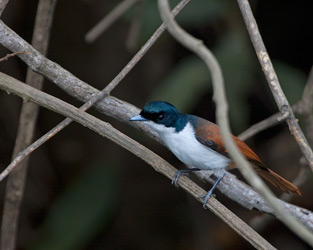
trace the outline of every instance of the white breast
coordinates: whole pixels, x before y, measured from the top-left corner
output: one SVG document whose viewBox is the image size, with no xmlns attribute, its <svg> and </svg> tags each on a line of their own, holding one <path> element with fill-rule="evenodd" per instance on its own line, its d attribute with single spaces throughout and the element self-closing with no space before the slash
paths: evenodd
<svg viewBox="0 0 313 250">
<path fill-rule="evenodd" d="M 203 145 L 195 138 L 194 134 L 194 130 L 191 124 L 188 122 L 184 129 L 178 133 L 175 132 L 175 128 L 168 128 L 162 125 L 156 124 L 151 122 L 147 122 L 147 126 L 148 125 L 157 131 L 170 150 L 175 154 L 177 158 L 187 165 L 198 168 L 212 170 L 219 169 L 227 167 L 227 166 L 230 161 L 230 159 Z"/>
</svg>

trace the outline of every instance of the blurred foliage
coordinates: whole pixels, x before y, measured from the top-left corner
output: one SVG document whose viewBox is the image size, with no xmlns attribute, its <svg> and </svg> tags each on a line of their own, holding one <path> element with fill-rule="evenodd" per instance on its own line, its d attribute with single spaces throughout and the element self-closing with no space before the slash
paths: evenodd
<svg viewBox="0 0 313 250">
<path fill-rule="evenodd" d="M 43 231 L 42 240 L 30 249 L 37 250 L 58 250 L 83 249 L 86 244 L 102 229 L 108 226 L 110 220 L 116 207 L 117 187 L 117 176 L 111 163 L 100 163 L 96 166 L 92 167 L 89 171 L 84 173 L 73 183 L 69 186 L 53 205 L 47 215 L 43 225 Z"/>
<path fill-rule="evenodd" d="M 194 56 L 188 56 L 176 65 L 175 67 L 169 74 L 157 87 L 149 99 L 152 100 L 164 100 L 174 104 L 182 112 L 186 112 L 197 104 L 202 93 L 210 90 L 210 84 L 208 84 L 210 81 L 210 76 L 207 68 L 203 61 L 198 58 Z"/>
<path fill-rule="evenodd" d="M 275 69 L 282 88 L 288 100 L 291 105 L 294 104 L 301 99 L 303 91 L 305 85 L 307 80 L 307 76 L 301 71 L 281 61 L 275 60 L 274 59 L 273 64 Z"/>
<path fill-rule="evenodd" d="M 205 23 L 208 24 L 218 18 L 222 18 L 228 10 L 230 1 L 224 0 L 198 0 L 196 1 L 192 1 L 188 4 L 188 8 L 184 8 L 178 15 L 177 18 L 178 22 L 186 28 L 194 28 Z M 149 39 L 153 32 L 158 28 L 161 23 L 161 19 L 158 10 L 157 1 L 153 0 L 143 0 L 143 8 L 141 22 L 141 32 L 140 43 L 144 43 L 145 41 Z M 132 8 L 126 16 L 128 21 L 133 18 L 132 14 L 134 13 Z M 172 9 L 181 1 L 177 0 L 173 0 L 170 3 Z"/>
<path fill-rule="evenodd" d="M 216 56 L 221 66 L 225 80 L 231 123 L 235 131 L 241 131 L 248 126 L 250 108 L 246 97 L 256 89 L 256 84 L 264 84 L 262 96 L 266 96 L 269 92 L 265 80 L 241 17 L 235 2 L 228 0 L 193 0 L 186 7 L 177 17 L 178 23 L 201 39 L 205 41 Z M 88 245 L 101 230 L 105 230 L 117 211 L 118 187 L 118 177 L 115 171 L 120 157 L 114 162 L 102 162 L 90 168 L 84 165 L 88 170 L 82 172 L 78 178 L 72 183 L 52 202 L 42 226 L 41 240 L 28 249 L 53 250 L 87 249 Z M 165 100 L 172 103 L 183 112 L 190 113 L 205 94 L 212 92 L 211 76 L 205 64 L 198 58 L 190 53 L 182 52 L 180 45 L 175 43 L 175 47 L 163 47 L 158 51 L 149 51 L 150 55 L 171 53 L 174 65 L 169 64 L 171 69 L 164 69 L 165 65 L 158 65 L 156 72 L 167 72 L 162 81 L 155 86 L 149 71 L 155 73 L 153 67 L 136 67 L 128 79 L 135 78 L 131 85 L 138 93 L 137 98 L 144 98 L 152 100 Z M 107 43 L 98 43 L 93 45 L 94 52 L 90 53 L 90 49 L 82 52 L 92 56 L 84 61 L 91 62 L 87 66 L 77 59 L 81 51 L 76 49 L 74 56 L 68 56 L 62 53 L 55 57 L 58 63 L 65 64 L 63 60 L 73 60 L 70 64 L 78 72 L 89 72 L 89 80 L 95 77 L 101 79 L 109 72 L 117 71 L 121 68 L 110 68 L 117 60 L 123 64 L 126 52 L 122 50 L 113 33 L 120 34 L 119 38 L 124 37 L 127 26 L 119 25 L 108 31 Z M 63 33 L 58 29 L 66 27 L 66 18 L 73 16 L 68 14 L 68 8 L 74 12 L 75 3 L 65 8 L 66 1 L 60 1 L 59 13 L 65 13 L 65 19 L 54 19 L 60 24 L 54 36 L 59 38 L 59 44 L 53 43 L 52 49 L 56 54 L 74 47 L 81 41 L 86 23 L 90 20 L 91 9 L 85 10 L 87 5 L 83 5 L 82 16 L 74 22 L 85 22 L 77 26 L 82 29 L 70 29 L 71 36 L 63 29 Z M 295 103 L 301 96 L 306 79 L 305 75 L 300 71 L 282 61 L 275 60 L 273 63 L 284 91 L 291 104 Z M 142 12 L 140 36 L 138 44 L 142 45 L 153 33 L 161 23 L 156 0 L 142 0 Z M 208 238 L 197 236 L 197 240 L 205 240 L 205 247 L 209 240 L 214 243 L 208 230 L 216 231 L 216 227 L 210 226 L 204 230 L 196 230 L 196 235 L 204 235 Z M 154 91 L 150 96 L 144 95 L 138 89 L 151 80 Z M 96 144 L 88 139 L 87 147 L 99 152 L 97 157 L 104 159 L 102 148 L 98 149 Z M 135 13 L 133 6 L 124 17 L 127 21 L 127 25 Z M 139 230 L 132 225 L 134 235 L 151 226 L 147 219 L 147 225 Z M 72 36 L 75 32 L 79 32 L 78 39 L 64 43 L 65 40 Z M 172 42 L 173 40 L 166 31 L 160 40 Z M 125 96 L 136 92 L 129 92 L 130 86 L 115 90 L 126 92 Z M 183 247 L 176 249 L 191 249 L 185 243 L 189 240 L 182 236 Z M 111 10 L 121 1 L 110 1 Z M 152 248 L 150 238 L 142 239 L 148 242 L 144 245 Z M 101 66 L 105 65 L 106 71 L 100 70 L 90 70 Z M 171 0 L 172 9 L 180 0 Z M 268 8 L 278 17 L 277 13 L 278 9 Z M 145 65 L 153 66 L 153 58 Z M 225 241 L 225 237 L 221 237 L 217 244 Z M 151 237 L 158 237 L 158 235 L 146 233 Z M 95 2 L 87 6 L 94 6 L 100 4 Z M 125 236 L 117 232 L 120 237 L 117 242 Z M 144 77 L 148 75 L 142 82 L 140 77 Z M 190 234 L 193 242 L 195 236 Z M 169 230 L 169 226 L 161 231 Z M 142 74 L 145 69 L 148 74 Z M 143 204 L 149 209 L 149 204 Z M 95 71 L 100 72 L 96 77 Z M 273 22 L 280 22 L 279 18 Z M 118 50 L 113 51 L 110 46 Z M 50 122 L 45 119 L 44 124 Z M 225 235 L 224 231 L 218 235 Z M 164 207 L 164 212 L 169 207 Z M 232 237 L 227 237 L 230 242 Z M 139 68 L 141 72 L 135 72 Z M 162 45 L 162 41 L 157 43 Z"/>
<path fill-rule="evenodd" d="M 255 80 L 257 75 L 264 80 L 264 88 L 268 89 L 267 85 L 253 49 L 246 30 L 242 23 L 238 24 L 235 22 L 220 36 L 216 45 L 211 48 L 221 65 L 225 82 L 227 97 L 229 104 L 229 114 L 232 126 L 235 132 L 241 131 L 249 126 L 249 107 L 246 97 L 248 93 L 252 91 L 255 86 Z M 168 74 L 152 94 L 150 100 L 165 100 L 175 105 L 183 112 L 187 112 L 193 109 L 198 102 L 200 97 L 206 92 L 212 91 L 212 87 L 209 72 L 204 63 L 193 54 L 181 60 Z M 182 12 L 178 17 L 178 21 L 183 27 L 188 29 L 203 25 L 212 25 L 223 17 L 228 19 L 230 6 L 229 1 L 213 1 L 192 1 Z M 300 98 L 305 81 L 305 77 L 303 73 L 289 65 L 276 61 L 275 66 L 277 73 L 288 98 L 292 104 Z M 146 29 L 151 30 L 153 26 L 155 29 L 160 22 L 156 8 L 156 1 L 148 1 L 146 9 L 149 14 L 145 19 L 145 23 Z M 143 33 L 145 38 L 148 32 L 144 30 Z M 152 24 L 152 20 L 159 21 Z M 193 13 L 197 13 L 196 17 Z"/>
<path fill-rule="evenodd" d="M 216 56 L 222 68 L 230 110 L 230 118 L 235 129 L 242 129 L 248 125 L 247 108 L 247 101 L 244 97 L 253 85 L 253 79 L 259 66 L 255 62 L 255 57 L 249 45 L 249 41 L 244 33 L 238 29 L 230 30 L 221 37 L 217 46 L 214 47 L 213 52 Z M 204 91 L 209 92 L 212 88 L 209 71 L 203 62 L 199 59 L 192 55 L 181 61 L 168 75 L 160 84 L 152 95 L 151 100 L 165 100 L 173 103 L 182 111 L 187 112 L 192 109 L 198 102 Z"/>
</svg>

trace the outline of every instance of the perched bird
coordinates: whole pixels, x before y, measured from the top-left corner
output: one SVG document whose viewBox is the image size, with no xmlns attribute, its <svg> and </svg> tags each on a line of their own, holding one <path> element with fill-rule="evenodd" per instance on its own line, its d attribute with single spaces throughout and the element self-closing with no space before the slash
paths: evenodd
<svg viewBox="0 0 313 250">
<path fill-rule="evenodd" d="M 163 101 L 153 101 L 146 104 L 138 116 L 131 118 L 130 121 L 139 121 L 144 123 L 157 132 L 161 138 L 178 159 L 191 168 L 177 171 L 172 182 L 176 187 L 178 179 L 182 175 L 194 171 L 207 170 L 211 170 L 217 173 L 224 172 L 220 170 L 235 168 L 235 164 L 230 158 L 223 144 L 219 130 L 219 127 L 215 124 L 202 118 L 196 116 L 180 113 L 177 110 L 173 105 Z M 255 170 L 259 175 L 278 188 L 285 192 L 301 195 L 300 190 L 294 185 L 265 166 L 260 159 L 252 150 L 249 146 L 235 136 L 232 137 L 241 152 L 251 164 Z M 206 195 L 204 201 L 204 207 L 217 184 L 221 181 L 225 174 L 218 176 L 214 175 L 215 182 L 213 186 Z"/>
</svg>

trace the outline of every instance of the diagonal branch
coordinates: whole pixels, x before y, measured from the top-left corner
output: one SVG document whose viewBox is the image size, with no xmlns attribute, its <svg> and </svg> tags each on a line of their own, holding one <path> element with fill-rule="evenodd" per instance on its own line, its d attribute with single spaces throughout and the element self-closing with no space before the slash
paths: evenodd
<svg viewBox="0 0 313 250">
<path fill-rule="evenodd" d="M 291 107 L 288 101 L 281 88 L 275 71 L 272 64 L 269 56 L 266 49 L 259 31 L 251 9 L 248 0 L 237 0 L 248 31 L 253 45 L 262 68 L 277 105 L 281 113 L 289 112 L 289 117 L 286 121 L 289 127 L 290 132 L 294 137 L 303 154 L 307 160 L 313 172 L 313 153 L 295 117 Z"/>
<path fill-rule="evenodd" d="M 150 165 L 158 172 L 172 179 L 177 170 L 172 166 L 160 157 L 134 140 L 125 135 L 113 127 L 108 123 L 102 121 L 83 111 L 78 109 L 73 106 L 47 94 L 23 84 L 15 79 L 0 73 L 0 88 L 11 93 L 17 94 L 24 99 L 38 104 L 53 111 L 68 117 L 77 122 L 116 143 L 132 153 L 142 159 Z M 231 227 L 255 246 L 260 249 L 276 249 L 264 239 L 244 222 L 214 198 L 213 198 L 208 202 L 207 207 L 215 214 Z M 189 179 L 185 177 L 181 177 L 184 181 L 180 184 L 182 188 L 201 202 L 203 201 L 199 198 L 199 194 L 205 194 L 205 191 Z"/>
<path fill-rule="evenodd" d="M 0 3 L 0 15 L 1 17 L 2 13 L 6 7 L 7 3 L 8 5 L 9 0 L 1 0 Z"/>
<path fill-rule="evenodd" d="M 231 136 L 227 114 L 228 109 L 224 87 L 224 83 L 221 70 L 215 58 L 209 50 L 203 45 L 202 41 L 196 39 L 187 33 L 180 27 L 178 26 L 170 12 L 169 4 L 167 0 L 158 0 L 160 14 L 163 20 L 166 24 L 167 28 L 174 38 L 178 40 L 181 44 L 199 56 L 206 64 L 211 73 L 214 92 L 214 99 L 217 105 L 217 120 L 220 127 L 221 135 L 224 143 L 230 155 L 247 181 L 260 192 L 277 213 L 280 220 L 288 226 L 294 233 L 313 246 L 313 235 L 309 230 L 291 216 L 285 213 L 281 205 L 274 196 L 270 190 L 256 174 L 236 146 Z"/>
<path fill-rule="evenodd" d="M 58 86 L 64 91 L 81 101 L 87 101 L 99 93 L 99 91 L 77 78 L 69 72 L 57 64 L 50 61 L 35 50 L 26 42 L 2 22 L 0 20 L 0 42 L 12 51 L 19 50 L 29 51 L 26 57 L 22 57 L 26 64 L 44 75 Z M 248 186 L 241 182 L 233 175 L 229 173 L 223 180 L 218 187 L 226 196 L 248 209 L 254 209 L 277 216 L 275 212 L 265 203 L 263 198 L 256 192 Z M 152 131 L 148 127 L 141 124 L 133 123 L 129 123 L 129 118 L 137 114 L 141 111 L 136 107 L 126 102 L 110 96 L 105 96 L 107 97 L 95 104 L 96 109 L 104 114 L 112 117 L 120 121 L 128 124 L 143 132 L 155 140 L 161 142 L 160 138 Z M 283 204 L 286 211 L 297 218 L 300 221 L 313 230 L 313 216 L 311 212 L 302 208 L 289 204 Z M 116 78 L 124 78 L 123 73 L 127 72 L 128 64 Z M 210 177 L 204 174 L 200 176 L 210 183 Z M 37 68 L 36 67 L 38 61 L 47 64 Z M 176 7 L 181 6 L 188 1 L 184 0 Z M 158 36 L 156 32 L 151 39 Z M 7 175 L 4 171 L 2 178 Z M 158 30 L 161 32 L 162 25 Z M 146 44 L 144 47 L 150 47 Z M 135 56 L 132 60 L 136 60 Z"/>
<path fill-rule="evenodd" d="M 1 229 L 1 249 L 14 250 L 17 240 L 18 222 L 20 211 L 20 206 L 23 198 L 26 181 L 26 175 L 29 158 L 26 158 L 15 170 L 9 177 L 7 181 Z M 47 51 L 50 31 L 56 0 L 39 0 L 32 42 L 33 46 L 38 49 L 41 53 L 46 54 Z M 18 131 L 12 158 L 14 158 L 17 154 L 32 142 L 39 109 L 38 105 L 31 103 L 23 103 L 19 123 Z M 43 76 L 37 74 L 28 68 L 26 79 L 26 83 L 35 88 L 41 89 L 44 80 Z M 26 54 L 24 52 L 14 54 Z"/>
<path fill-rule="evenodd" d="M 91 95 L 91 99 L 86 102 L 80 109 L 84 111 L 88 110 L 92 106 L 110 94 L 110 93 L 124 78 L 133 68 L 157 40 L 165 29 L 165 26 L 162 24 L 145 44 L 122 70 L 102 91 Z M 59 132 L 71 123 L 73 121 L 69 118 L 67 118 L 64 120 L 54 128 L 49 131 L 21 152 L 20 152 L 18 156 L 14 158 L 13 163 L 2 173 L 1 178 L 5 178 L 8 174 L 12 172 L 17 165 L 26 157 Z M 174 15 L 178 14 L 183 7 L 190 1 L 188 0 L 182 0 L 176 7 L 173 11 Z M 15 54 L 22 54 L 20 53 L 12 53 Z M 30 45 L 28 48 L 32 48 Z M 18 150 L 21 151 L 22 149 Z"/>
<path fill-rule="evenodd" d="M 119 4 L 107 15 L 89 31 L 88 32 L 85 37 L 85 41 L 89 43 L 93 43 L 101 34 L 105 32 L 105 30 L 109 27 L 134 4 L 139 0 L 121 0 L 123 1 Z"/>
</svg>

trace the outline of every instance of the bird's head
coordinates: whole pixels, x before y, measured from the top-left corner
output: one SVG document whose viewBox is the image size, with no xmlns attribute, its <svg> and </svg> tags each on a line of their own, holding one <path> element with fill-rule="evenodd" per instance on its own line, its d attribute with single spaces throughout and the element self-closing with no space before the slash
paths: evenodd
<svg viewBox="0 0 313 250">
<path fill-rule="evenodd" d="M 147 103 L 142 110 L 139 115 L 131 118 L 130 121 L 140 121 L 145 123 L 152 128 L 159 132 L 160 132 L 166 128 L 173 128 L 177 130 L 177 122 L 181 115 L 173 105 L 169 103 L 162 101 L 153 101 Z"/>
</svg>

